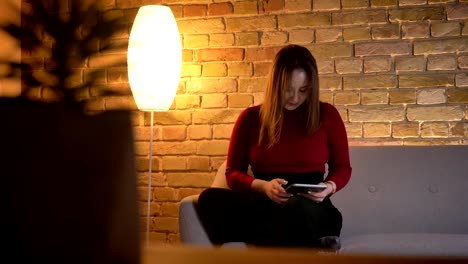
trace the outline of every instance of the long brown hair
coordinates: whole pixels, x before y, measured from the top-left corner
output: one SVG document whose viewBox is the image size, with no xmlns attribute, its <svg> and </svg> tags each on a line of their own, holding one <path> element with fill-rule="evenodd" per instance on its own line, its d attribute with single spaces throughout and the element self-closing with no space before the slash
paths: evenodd
<svg viewBox="0 0 468 264">
<path fill-rule="evenodd" d="M 302 46 L 296 45 L 288 45 L 280 50 L 276 55 L 271 69 L 269 75 L 265 92 L 265 97 L 260 109 L 260 116 L 261 122 L 259 138 L 259 145 L 266 143 L 270 147 L 277 143 L 280 137 L 284 111 L 283 100 L 286 91 L 290 83 L 293 70 L 298 69 L 304 70 L 307 76 L 308 85 L 311 90 L 308 99 L 303 103 L 307 105 L 306 135 L 311 135 L 319 128 L 320 124 L 319 84 L 318 77 L 318 71 L 315 59 L 308 49 Z"/>
</svg>

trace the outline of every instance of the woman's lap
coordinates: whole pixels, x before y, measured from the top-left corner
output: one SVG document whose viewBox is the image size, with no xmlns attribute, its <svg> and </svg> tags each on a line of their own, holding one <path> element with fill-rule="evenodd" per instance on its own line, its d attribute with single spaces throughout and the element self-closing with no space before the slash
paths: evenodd
<svg viewBox="0 0 468 264">
<path fill-rule="evenodd" d="M 319 247 L 318 238 L 325 236 L 339 236 L 342 220 L 341 215 L 328 198 L 323 203 L 316 203 L 303 197 L 292 197 L 288 203 L 282 206 L 273 202 L 263 195 L 245 192 L 235 192 L 227 189 L 215 188 L 209 188 L 200 194 L 197 208 L 201 221 L 211 240 L 215 244 L 222 244 L 228 242 L 243 242 L 260 246 L 312 247 Z"/>
</svg>

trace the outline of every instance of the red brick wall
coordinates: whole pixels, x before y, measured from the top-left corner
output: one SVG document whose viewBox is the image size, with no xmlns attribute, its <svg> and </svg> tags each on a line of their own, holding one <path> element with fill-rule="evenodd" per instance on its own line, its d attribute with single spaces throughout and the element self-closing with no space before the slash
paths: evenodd
<svg viewBox="0 0 468 264">
<path fill-rule="evenodd" d="M 351 144 L 381 145 L 468 144 L 468 1 L 398 0 L 253 0 L 241 1 L 187 0 L 147 1 L 117 0 L 116 6 L 125 10 L 130 20 L 141 4 L 160 3 L 169 5 L 177 18 L 183 46 L 184 62 L 180 87 L 171 112 L 156 115 L 157 141 L 153 146 L 156 168 L 155 177 L 157 184 L 153 202 L 156 216 L 152 226 L 158 240 L 177 241 L 177 202 L 186 195 L 198 192 L 209 185 L 218 165 L 224 160 L 233 123 L 241 110 L 253 104 L 261 103 L 266 74 L 276 51 L 286 44 L 293 43 L 307 46 L 317 58 L 320 69 L 321 99 L 337 106 L 345 122 Z M 139 114 L 136 128 L 142 183 L 147 167 L 149 115 Z"/>
<path fill-rule="evenodd" d="M 262 102 L 266 74 L 276 51 L 286 44 L 293 43 L 307 46 L 317 58 L 320 70 L 321 99 L 335 105 L 339 110 L 347 128 L 350 144 L 383 145 L 468 144 L 468 0 L 462 0 L 205 0 L 105 0 L 109 8 L 119 8 L 130 28 L 139 6 L 147 4 L 165 4 L 170 6 L 177 19 L 183 46 L 183 68 L 179 89 L 171 110 L 165 113 L 156 113 L 153 152 L 153 163 L 152 238 L 163 243 L 178 243 L 178 201 L 188 195 L 198 193 L 210 184 L 217 168 L 225 158 L 233 123 L 242 109 Z M 145 227 L 150 115 L 135 110 L 135 131 L 142 211 L 142 227 Z M 126 66 L 103 69 L 103 83 L 127 94 L 127 96 L 102 98 L 92 106 L 100 110 L 129 106 L 136 109 L 129 89 Z M 102 54 L 89 60 L 83 70 L 85 76 L 86 68 L 101 67 L 106 59 L 120 59 L 126 55 L 126 51 L 114 54 Z M 115 37 L 116 42 L 128 42 L 128 33 Z"/>
</svg>

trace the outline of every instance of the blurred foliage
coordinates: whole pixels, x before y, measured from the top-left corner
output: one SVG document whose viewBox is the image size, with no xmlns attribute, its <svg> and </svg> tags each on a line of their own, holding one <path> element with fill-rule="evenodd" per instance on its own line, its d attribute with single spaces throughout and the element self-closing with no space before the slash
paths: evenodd
<svg viewBox="0 0 468 264">
<path fill-rule="evenodd" d="M 73 77 L 79 69 L 85 67 L 87 59 L 94 55 L 119 50 L 126 48 L 126 42 L 120 45 L 112 44 L 111 37 L 119 33 L 127 33 L 128 25 L 122 22 L 121 11 L 113 9 L 105 9 L 96 1 L 72 0 L 68 1 L 60 0 L 33 0 L 23 2 L 21 10 L 14 4 L 8 5 L 12 12 L 17 12 L 21 17 L 21 23 L 9 21 L 0 25 L 0 30 L 4 31 L 16 40 L 21 48 L 22 54 L 30 54 L 29 58 L 18 61 L 4 61 L 0 63 L 8 68 L 6 75 L 1 78 L 21 78 L 22 84 L 21 96 L 26 97 L 31 89 L 40 88 L 52 91 L 52 97 L 58 100 L 67 102 L 80 103 L 85 100 L 88 89 L 95 84 L 102 69 L 86 68 L 86 77 L 84 81 L 74 82 Z M 34 58 L 45 58 L 45 66 L 38 70 L 37 63 Z M 104 95 L 113 93 L 104 86 L 100 86 L 99 92 Z M 123 63 L 119 60 L 118 65 Z M 109 67 L 116 65 L 105 65 Z"/>
</svg>

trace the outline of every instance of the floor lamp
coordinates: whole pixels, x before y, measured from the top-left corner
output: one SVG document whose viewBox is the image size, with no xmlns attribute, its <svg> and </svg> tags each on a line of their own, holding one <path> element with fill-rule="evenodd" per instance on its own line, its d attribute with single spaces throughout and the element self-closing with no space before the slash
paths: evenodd
<svg viewBox="0 0 468 264">
<path fill-rule="evenodd" d="M 158 5 L 148 5 L 140 7 L 133 24 L 129 39 L 127 58 L 128 75 L 130 85 L 134 99 L 139 110 L 151 112 L 149 155 L 149 164 L 146 233 L 146 243 L 147 247 L 149 243 L 151 188 L 152 174 L 152 153 L 154 112 L 169 110 L 175 96 L 178 86 L 180 78 L 182 56 L 181 53 L 181 46 L 178 28 L 175 19 L 171 10 L 168 6 Z"/>
</svg>

